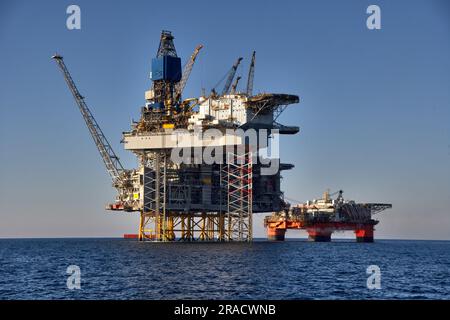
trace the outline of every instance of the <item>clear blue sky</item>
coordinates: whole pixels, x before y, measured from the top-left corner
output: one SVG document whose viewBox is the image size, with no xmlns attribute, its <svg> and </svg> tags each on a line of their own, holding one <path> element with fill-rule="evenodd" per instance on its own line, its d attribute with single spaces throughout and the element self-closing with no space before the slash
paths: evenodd
<svg viewBox="0 0 450 320">
<path fill-rule="evenodd" d="M 301 126 L 300 135 L 282 137 L 281 155 L 283 161 L 295 164 L 295 169 L 284 174 L 282 187 L 288 197 L 303 200 L 319 197 L 324 189 L 337 190 L 342 188 L 346 197 L 359 201 L 392 203 L 394 208 L 381 214 L 376 237 L 383 238 L 450 239 L 450 4 L 446 1 L 231 1 L 2 1 L 0 9 L 0 237 L 115 236 L 137 231 L 138 215 L 109 213 L 102 208 L 114 198 L 115 193 L 99 155 L 61 75 L 50 56 L 56 51 L 62 54 L 79 88 L 113 146 L 128 168 L 136 165 L 133 155 L 124 151 L 120 143 L 121 133 L 129 129 L 130 121 L 139 117 L 139 108 L 144 102 L 144 92 L 149 86 L 150 60 L 156 54 L 161 28 L 173 31 L 178 54 L 185 61 L 199 42 L 204 45 L 185 92 L 189 95 L 199 95 L 201 87 L 211 88 L 239 56 L 245 57 L 244 79 L 252 49 L 257 51 L 255 91 L 291 93 L 301 96 L 301 103 L 289 108 L 280 118 L 281 123 Z M 366 7 L 374 3 L 381 7 L 382 30 L 371 31 L 366 28 Z M 82 29 L 70 31 L 66 28 L 66 7 L 76 3 L 81 7 Z M 261 216 L 255 219 L 255 236 L 265 236 Z M 291 230 L 290 236 L 302 234 Z"/>
</svg>

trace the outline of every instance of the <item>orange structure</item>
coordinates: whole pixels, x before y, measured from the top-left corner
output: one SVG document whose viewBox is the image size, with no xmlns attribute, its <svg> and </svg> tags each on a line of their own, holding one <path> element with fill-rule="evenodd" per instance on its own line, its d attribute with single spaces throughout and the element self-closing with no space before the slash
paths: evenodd
<svg viewBox="0 0 450 320">
<path fill-rule="evenodd" d="M 318 242 L 327 242 L 331 241 L 331 236 L 334 231 L 354 231 L 357 242 L 374 242 L 374 227 L 379 221 L 372 219 L 372 215 L 379 212 L 392 207 L 392 204 L 370 203 L 356 203 L 353 201 L 344 201 L 341 190 L 338 197 L 332 201 L 329 193 L 325 192 L 323 198 L 292 207 L 287 206 L 285 210 L 273 214 L 265 218 L 264 223 L 267 230 L 268 239 L 274 241 L 283 241 L 285 238 L 285 234 L 288 229 L 302 229 L 307 231 L 309 236 L 308 240 Z"/>
<path fill-rule="evenodd" d="M 139 235 L 137 234 L 124 234 L 123 237 L 125 239 L 138 239 Z"/>
<path fill-rule="evenodd" d="M 327 242 L 331 241 L 331 236 L 334 231 L 346 231 L 350 230 L 355 232 L 357 242 L 374 242 L 374 225 L 378 223 L 377 221 L 370 223 L 352 223 L 338 222 L 316 223 L 308 223 L 304 221 L 284 219 L 286 220 L 275 220 L 268 217 L 265 221 L 265 226 L 267 230 L 268 239 L 272 241 L 283 241 L 285 238 L 285 234 L 288 229 L 305 229 L 308 233 L 308 240 L 316 242 Z"/>
</svg>

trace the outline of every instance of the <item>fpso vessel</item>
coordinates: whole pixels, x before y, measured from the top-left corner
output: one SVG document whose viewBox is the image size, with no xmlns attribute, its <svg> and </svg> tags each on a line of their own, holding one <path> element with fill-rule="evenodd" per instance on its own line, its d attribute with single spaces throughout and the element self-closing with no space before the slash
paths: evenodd
<svg viewBox="0 0 450 320">
<path fill-rule="evenodd" d="M 322 198 L 294 206 L 287 205 L 285 210 L 273 214 L 265 218 L 265 226 L 267 229 L 268 240 L 283 241 L 287 229 L 305 229 L 308 233 L 310 241 L 317 241 L 326 242 L 331 241 L 331 234 L 336 231 L 342 231 L 349 230 L 354 231 L 358 242 L 373 242 L 374 238 L 374 226 L 379 222 L 372 218 L 373 215 L 386 209 L 392 208 L 392 204 L 376 203 L 356 203 L 352 200 L 348 201 L 343 199 L 343 191 L 339 190 L 336 199 L 332 199 L 328 191 L 324 193 Z"/>
</svg>

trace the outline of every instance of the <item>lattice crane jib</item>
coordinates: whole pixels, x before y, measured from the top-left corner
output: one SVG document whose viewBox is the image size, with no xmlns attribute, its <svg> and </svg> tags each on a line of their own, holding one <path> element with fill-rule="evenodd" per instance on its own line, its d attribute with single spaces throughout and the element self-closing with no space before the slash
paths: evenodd
<svg viewBox="0 0 450 320">
<path fill-rule="evenodd" d="M 230 93 L 233 94 L 235 94 L 237 89 L 238 84 L 241 78 L 242 77 L 238 76 L 232 86 L 231 91 Z"/>
<path fill-rule="evenodd" d="M 113 150 L 97 122 L 93 116 L 84 99 L 77 88 L 65 64 L 62 56 L 58 55 L 51 56 L 56 61 L 73 96 L 78 106 L 80 111 L 100 154 L 108 172 L 112 178 L 114 185 L 120 181 L 122 173 L 125 171 L 118 157 Z"/>
<path fill-rule="evenodd" d="M 255 56 L 256 52 L 254 50 L 253 52 L 249 70 L 247 82 L 247 88 L 246 92 L 248 96 L 251 96 L 253 93 L 254 72 L 255 70 Z"/>
<path fill-rule="evenodd" d="M 230 90 L 231 86 L 233 80 L 239 65 L 243 58 L 241 57 L 239 57 L 230 70 L 228 74 L 228 76 L 226 82 L 222 91 L 222 95 L 228 94 Z"/>
<path fill-rule="evenodd" d="M 181 99 L 181 96 L 186 85 L 197 57 L 200 51 L 203 47 L 203 45 L 198 45 L 195 49 L 189 60 L 184 67 L 181 80 L 175 86 L 176 98 L 177 100 Z"/>
</svg>

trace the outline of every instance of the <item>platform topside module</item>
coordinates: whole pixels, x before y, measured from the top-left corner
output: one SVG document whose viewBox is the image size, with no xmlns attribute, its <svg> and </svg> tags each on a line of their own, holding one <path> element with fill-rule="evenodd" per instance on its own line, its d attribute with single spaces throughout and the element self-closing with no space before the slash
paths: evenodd
<svg viewBox="0 0 450 320">
<path fill-rule="evenodd" d="M 209 95 L 203 94 L 197 98 L 182 99 L 183 92 L 195 62 L 203 46 L 199 44 L 182 69 L 173 41 L 174 37 L 170 31 L 162 31 L 158 50 L 155 58 L 151 62 L 151 88 L 145 92 L 145 105 L 141 107 L 141 118 L 132 124 L 131 130 L 123 134 L 124 148 L 135 153 L 139 164 L 136 169 L 124 169 L 86 104 L 69 73 L 61 55 L 53 56 L 61 70 L 80 110 L 118 192 L 115 203 L 108 205 L 106 209 L 118 211 L 135 211 L 140 213 L 140 223 L 137 236 L 140 240 L 167 241 L 179 240 L 190 241 L 198 240 L 209 241 L 252 241 L 252 214 L 259 212 L 284 212 L 288 210 L 280 186 L 280 171 L 293 168 L 292 164 L 280 163 L 278 158 L 269 163 L 257 159 L 264 159 L 262 152 L 269 144 L 269 140 L 278 134 L 297 134 L 299 127 L 282 125 L 276 121 L 288 105 L 299 103 L 299 97 L 295 95 L 265 93 L 253 94 L 253 82 L 255 67 L 255 51 L 251 59 L 245 91 L 238 91 L 238 84 L 241 76 L 235 77 L 242 58 L 238 58 L 225 76 L 222 91 L 216 86 Z M 212 149 L 216 150 L 209 154 L 216 160 L 212 163 L 199 158 L 198 149 L 202 154 Z M 273 162 L 277 160 L 277 170 L 271 174 L 264 174 Z M 182 161 L 175 160 L 173 155 L 182 150 Z M 217 137 L 204 134 L 208 130 L 221 133 Z M 253 141 L 246 133 L 252 130 L 257 138 Z M 218 147 L 223 149 L 222 153 L 216 153 Z M 272 135 L 264 136 L 267 131 Z"/>
</svg>

